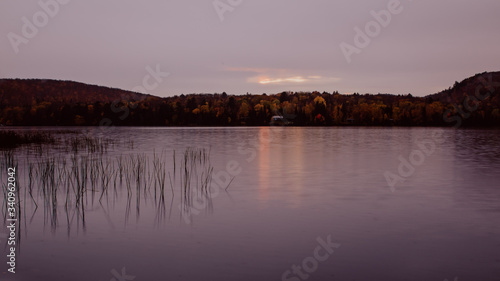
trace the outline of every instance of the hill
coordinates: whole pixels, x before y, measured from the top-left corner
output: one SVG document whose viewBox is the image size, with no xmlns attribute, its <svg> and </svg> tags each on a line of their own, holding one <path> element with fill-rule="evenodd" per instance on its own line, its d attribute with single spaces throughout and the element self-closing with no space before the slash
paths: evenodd
<svg viewBox="0 0 500 281">
<path fill-rule="evenodd" d="M 480 96 L 487 95 L 491 91 L 492 96 L 492 100 L 498 97 L 498 90 L 500 86 L 500 72 L 482 72 L 484 73 L 477 74 L 460 82 L 455 82 L 455 84 L 451 87 L 438 93 L 427 96 L 434 101 L 439 101 L 445 103 L 453 103 L 457 104 L 461 103 L 465 100 L 467 96 Z"/>
<path fill-rule="evenodd" d="M 48 80 L 34 79 L 0 79 L 0 103 L 7 104 L 13 106 L 28 106 L 36 103 L 47 102 L 65 104 L 69 105 L 79 103 L 92 104 L 96 102 L 108 103 L 125 96 L 129 96 L 130 99 L 139 100 L 146 98 L 147 95 L 118 89 L 69 81 Z"/>
<path fill-rule="evenodd" d="M 68 81 L 26 79 L 0 79 L 0 124 L 10 125 L 33 126 L 81 125 L 90 126 L 106 125 L 143 126 L 257 126 L 268 125 L 273 115 L 283 115 L 286 122 L 299 126 L 324 125 L 403 126 L 498 126 L 500 122 L 500 72 L 484 72 L 466 79 L 441 92 L 423 97 L 414 97 L 410 95 L 364 94 L 343 95 L 336 92 L 284 92 L 273 95 L 251 95 L 235 96 L 224 93 L 185 95 L 163 98 L 116 89 Z"/>
</svg>

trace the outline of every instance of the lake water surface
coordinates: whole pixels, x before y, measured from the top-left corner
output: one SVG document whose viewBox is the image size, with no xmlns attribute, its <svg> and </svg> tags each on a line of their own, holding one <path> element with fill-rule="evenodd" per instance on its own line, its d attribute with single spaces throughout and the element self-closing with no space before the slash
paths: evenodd
<svg viewBox="0 0 500 281">
<path fill-rule="evenodd" d="M 0 280 L 60 280 L 83 281 L 133 280 L 137 281 L 162 280 L 404 280 L 412 281 L 475 280 L 500 280 L 500 130 L 460 130 L 436 128 L 325 128 L 261 127 L 256 128 L 47 128 L 35 129 L 50 131 L 62 139 L 77 136 L 112 139 L 117 142 L 104 152 L 72 151 L 67 148 L 47 145 L 37 149 L 22 147 L 14 151 L 18 179 L 21 216 L 16 258 L 16 274 L 7 273 L 6 219 L 1 232 Z M 72 158 L 92 161 L 109 174 L 109 179 L 97 178 L 94 187 L 89 182 L 79 194 L 76 175 Z M 36 173 L 47 170 L 36 164 L 54 159 L 55 174 L 62 174 L 66 180 L 44 183 Z M 7 182 L 7 164 L 3 164 L 1 179 L 3 190 Z M 120 157 L 127 167 L 120 178 L 118 171 Z M 163 193 L 155 175 L 165 174 Z M 34 173 L 29 195 L 29 162 Z M 155 173 L 154 161 L 156 156 L 162 164 Z M 184 156 L 195 155 L 194 162 L 185 162 Z M 3 198 L 0 215 L 5 213 L 5 198 Z M 207 178 L 209 189 L 202 190 Z M 58 190 L 50 190 L 50 186 L 59 186 Z"/>
</svg>

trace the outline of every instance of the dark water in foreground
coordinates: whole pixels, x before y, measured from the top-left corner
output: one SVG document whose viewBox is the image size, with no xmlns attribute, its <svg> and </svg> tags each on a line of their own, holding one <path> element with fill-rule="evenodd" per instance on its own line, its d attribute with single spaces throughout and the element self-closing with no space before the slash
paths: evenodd
<svg viewBox="0 0 500 281">
<path fill-rule="evenodd" d="M 48 148 L 48 153 L 22 148 L 15 151 L 22 210 L 16 257 L 16 274 L 7 273 L 6 224 L 1 230 L 0 280 L 70 280 L 74 281 L 127 280 L 388 280 L 428 281 L 459 280 L 500 280 L 500 131 L 421 128 L 264 128 L 159 128 L 75 129 L 88 136 L 109 138 L 120 142 L 101 154 L 81 150 L 76 154 L 63 148 Z M 78 200 L 78 187 L 71 156 L 95 163 L 104 159 L 96 171 L 106 171 L 110 178 L 97 178 L 94 185 L 87 183 Z M 40 175 L 33 174 L 32 195 L 29 195 L 29 163 L 43 163 L 52 157 L 56 160 L 54 166 L 63 179 L 55 183 L 42 183 Z M 187 147 L 196 152 L 209 151 L 209 161 L 196 158 L 197 164 L 182 165 Z M 163 165 L 158 167 L 166 175 L 162 199 L 154 161 L 156 156 Z M 7 187 L 7 171 L 4 164 L 1 173 L 2 189 Z M 202 191 L 207 174 L 213 175 L 209 190 Z M 119 156 L 123 162 L 122 178 L 118 175 Z M 43 167 L 32 164 L 33 171 L 47 171 Z M 391 189 L 385 176 L 396 179 Z M 76 134 L 57 132 L 62 139 Z M 5 198 L 2 198 L 2 214 L 6 213 Z M 58 190 L 50 190 L 50 186 L 59 186 Z"/>
</svg>

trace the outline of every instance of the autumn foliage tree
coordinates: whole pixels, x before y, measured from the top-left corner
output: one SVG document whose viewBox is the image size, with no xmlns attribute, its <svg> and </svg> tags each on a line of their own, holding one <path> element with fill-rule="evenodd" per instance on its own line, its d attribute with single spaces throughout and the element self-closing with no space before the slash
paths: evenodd
<svg viewBox="0 0 500 281">
<path fill-rule="evenodd" d="M 335 92 L 286 92 L 270 95 L 263 94 L 255 95 L 250 94 L 237 96 L 225 93 L 183 95 L 163 98 L 115 89 L 67 81 L 7 79 L 0 80 L 0 124 L 5 125 L 36 126 L 44 125 L 81 126 L 111 125 L 116 126 L 264 126 L 269 125 L 271 118 L 276 115 L 284 116 L 294 126 L 340 126 L 349 125 L 372 126 L 448 126 L 455 116 L 461 116 L 464 126 L 498 126 L 500 121 L 500 82 L 500 72 L 479 74 L 456 84 L 452 87 L 437 94 L 421 97 L 415 97 L 411 95 L 367 94 L 361 95 L 357 93 L 346 95 Z"/>
</svg>

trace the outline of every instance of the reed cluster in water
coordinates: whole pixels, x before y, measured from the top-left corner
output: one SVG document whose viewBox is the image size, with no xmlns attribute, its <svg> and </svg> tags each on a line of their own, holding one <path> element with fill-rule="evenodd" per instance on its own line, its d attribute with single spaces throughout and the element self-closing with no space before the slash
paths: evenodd
<svg viewBox="0 0 500 281">
<path fill-rule="evenodd" d="M 164 149 L 159 152 L 153 150 L 152 153 L 134 153 L 131 149 L 134 145 L 132 141 L 116 141 L 101 137 L 76 134 L 59 138 L 47 135 L 55 141 L 39 146 L 34 152 L 32 145 L 23 150 L 15 149 L 5 149 L 1 151 L 0 171 L 5 171 L 7 167 L 18 166 L 18 198 L 23 199 L 18 202 L 19 209 L 31 201 L 35 213 L 42 206 L 45 221 L 55 229 L 58 224 L 58 214 L 64 210 L 69 224 L 71 213 L 76 215 L 85 227 L 85 210 L 96 205 L 101 206 L 121 196 L 126 196 L 127 208 L 127 218 L 134 198 L 137 216 L 139 215 L 142 198 L 147 199 L 158 209 L 158 220 L 165 215 L 165 198 L 170 197 L 170 210 L 172 210 L 173 198 L 179 192 L 182 205 L 188 207 L 193 203 L 193 196 L 209 192 L 213 171 L 210 159 L 210 149 L 188 147 L 180 153 L 175 150 Z M 126 153 L 119 153 L 119 149 L 112 149 L 116 146 L 121 147 L 127 145 Z M 5 199 L 2 211 L 5 217 Z M 5 175 L 0 173 L 0 179 L 2 182 Z M 6 189 L 2 189 L 4 198 Z"/>
</svg>

